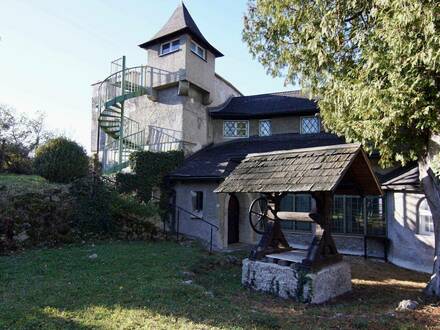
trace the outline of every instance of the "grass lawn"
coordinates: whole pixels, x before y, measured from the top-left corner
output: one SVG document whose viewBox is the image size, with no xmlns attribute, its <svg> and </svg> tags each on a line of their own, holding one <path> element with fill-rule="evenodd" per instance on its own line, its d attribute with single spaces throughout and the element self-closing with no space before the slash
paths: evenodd
<svg viewBox="0 0 440 330">
<path fill-rule="evenodd" d="M 327 328 L 411 329 L 440 326 L 440 304 L 423 302 L 417 311 L 400 313 L 393 311 L 401 299 L 418 299 L 427 279 L 426 275 L 400 269 L 389 264 L 358 258 L 346 258 L 352 265 L 354 291 L 322 306 L 306 306 L 244 289 L 240 286 L 241 266 L 224 263 L 225 255 L 209 256 L 199 248 L 190 244 L 180 245 L 173 242 L 132 243 L 106 242 L 95 246 L 89 243 L 77 246 L 68 246 L 58 249 L 31 250 L 17 255 L 0 257 L 0 329 L 66 329 L 122 329 L 151 328 L 158 329 L 255 328 L 259 329 L 276 328 L 296 329 Z M 99 256 L 95 259 L 88 258 L 95 253 Z M 183 282 L 192 278 L 192 284 Z M 184 272 L 195 272 L 195 275 Z"/>
<path fill-rule="evenodd" d="M 0 174 L 0 194 L 4 193 L 7 195 L 13 195 L 21 193 L 36 192 L 46 189 L 58 188 L 62 186 L 61 184 L 57 184 L 51 183 L 39 176 L 35 175 L 26 175 L 4 174 Z"/>
</svg>

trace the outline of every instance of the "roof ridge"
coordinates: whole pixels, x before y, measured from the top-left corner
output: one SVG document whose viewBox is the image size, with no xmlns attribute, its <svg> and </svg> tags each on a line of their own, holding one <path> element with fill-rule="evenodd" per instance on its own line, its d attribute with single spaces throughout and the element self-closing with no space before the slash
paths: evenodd
<svg viewBox="0 0 440 330">
<path fill-rule="evenodd" d="M 362 144 L 358 143 L 350 143 L 346 144 L 330 145 L 318 147 L 301 148 L 297 149 L 283 150 L 270 152 L 262 153 L 258 153 L 248 154 L 246 158 L 254 157 L 271 155 L 286 154 L 292 153 L 307 152 L 318 151 L 332 149 L 340 149 L 355 148 L 360 148 Z"/>
<path fill-rule="evenodd" d="M 288 91 L 284 91 L 272 92 L 257 94 L 245 95 L 242 97 L 249 97 L 268 96 L 273 95 L 288 94 L 293 94 L 298 96 L 299 97 L 307 97 L 306 95 L 302 94 L 302 90 L 290 90 Z"/>
</svg>

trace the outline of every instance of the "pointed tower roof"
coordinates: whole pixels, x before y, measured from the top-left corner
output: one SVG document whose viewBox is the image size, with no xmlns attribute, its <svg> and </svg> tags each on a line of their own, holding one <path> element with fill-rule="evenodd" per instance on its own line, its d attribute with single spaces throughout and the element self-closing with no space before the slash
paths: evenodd
<svg viewBox="0 0 440 330">
<path fill-rule="evenodd" d="M 195 40 L 203 46 L 210 50 L 216 57 L 220 57 L 224 55 L 214 47 L 208 42 L 200 31 L 190 14 L 185 5 L 183 3 L 177 7 L 174 12 L 170 18 L 167 22 L 153 38 L 146 42 L 139 45 L 142 48 L 146 48 L 152 45 L 181 34 L 186 33 L 190 34 Z"/>
</svg>

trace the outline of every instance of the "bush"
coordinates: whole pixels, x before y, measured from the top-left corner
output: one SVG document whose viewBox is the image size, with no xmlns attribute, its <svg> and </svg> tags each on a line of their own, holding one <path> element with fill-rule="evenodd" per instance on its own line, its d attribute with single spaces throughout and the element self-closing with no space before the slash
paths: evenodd
<svg viewBox="0 0 440 330">
<path fill-rule="evenodd" d="M 89 236 L 102 237 L 114 237 L 122 239 L 149 239 L 155 235 L 157 231 L 156 228 L 159 224 L 160 220 L 157 215 L 157 211 L 153 205 L 143 203 L 128 195 L 120 194 L 101 180 L 91 177 L 87 177 L 77 181 L 71 186 L 71 192 L 76 201 L 76 205 L 74 215 L 74 223 L 79 232 Z"/>
<path fill-rule="evenodd" d="M 53 182 L 68 183 L 78 178 L 85 177 L 88 172 L 88 165 L 89 161 L 86 152 L 80 145 L 73 141 L 63 138 L 57 138 L 48 141 L 46 144 L 37 149 L 34 162 L 34 166 L 36 173 Z"/>
</svg>

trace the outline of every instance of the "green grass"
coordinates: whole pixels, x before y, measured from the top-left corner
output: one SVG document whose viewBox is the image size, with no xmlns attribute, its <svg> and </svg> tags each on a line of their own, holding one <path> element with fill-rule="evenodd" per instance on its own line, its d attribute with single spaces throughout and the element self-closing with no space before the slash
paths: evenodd
<svg viewBox="0 0 440 330">
<path fill-rule="evenodd" d="M 51 183 L 39 176 L 35 175 L 26 175 L 4 174 L 0 174 L 0 192 L 3 192 L 8 195 L 12 195 L 31 192 L 36 192 L 47 189 L 57 188 L 63 185 Z"/>
<path fill-rule="evenodd" d="M 250 329 L 284 328 L 289 329 L 334 328 L 366 328 L 413 329 L 435 324 L 440 311 L 439 306 L 424 304 L 418 311 L 407 313 L 395 313 L 394 309 L 400 300 L 417 298 L 426 280 L 425 275 L 399 269 L 391 265 L 354 258 L 348 258 L 352 265 L 354 289 L 352 293 L 321 306 L 306 306 L 244 289 L 240 286 L 241 266 L 224 263 L 225 255 L 208 256 L 206 252 L 195 246 L 180 245 L 173 242 L 127 243 L 109 242 L 93 245 L 89 243 L 57 249 L 31 250 L 20 254 L 0 258 L 0 328 L 7 329 L 152 329 L 204 329 L 209 328 Z M 182 283 L 188 278 L 184 271 L 195 271 L 192 284 Z M 93 260 L 88 258 L 93 252 L 99 256 Z"/>
</svg>

